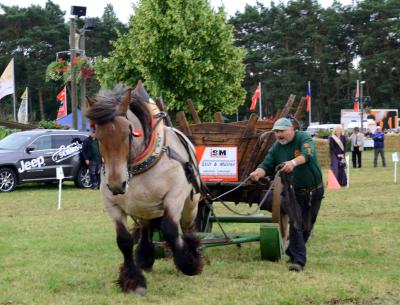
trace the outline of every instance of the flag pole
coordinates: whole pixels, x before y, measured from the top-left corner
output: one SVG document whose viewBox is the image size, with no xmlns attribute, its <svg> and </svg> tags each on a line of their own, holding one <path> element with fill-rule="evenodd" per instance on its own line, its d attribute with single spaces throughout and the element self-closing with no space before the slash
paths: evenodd
<svg viewBox="0 0 400 305">
<path fill-rule="evenodd" d="M 15 69 L 14 58 L 12 59 L 13 65 L 12 69 L 13 75 L 13 89 L 14 87 L 13 94 L 13 115 L 14 121 L 17 121 L 16 112 L 16 102 L 15 85 Z"/>
<path fill-rule="evenodd" d="M 29 98 L 29 90 L 27 86 L 26 89 L 27 94 L 26 99 L 26 120 L 27 124 L 29 121 L 28 112 L 28 108 L 29 102 L 28 104 Z"/>
<path fill-rule="evenodd" d="M 258 83 L 260 84 L 258 84 L 260 92 L 259 97 L 259 119 L 262 120 L 262 108 L 261 93 L 261 82 Z"/>
<path fill-rule="evenodd" d="M 310 81 L 308 81 L 308 87 L 310 96 L 309 97 L 309 101 L 310 99 L 309 104 L 309 125 L 311 125 L 311 121 L 312 123 L 311 118 L 311 92 Z"/>
</svg>

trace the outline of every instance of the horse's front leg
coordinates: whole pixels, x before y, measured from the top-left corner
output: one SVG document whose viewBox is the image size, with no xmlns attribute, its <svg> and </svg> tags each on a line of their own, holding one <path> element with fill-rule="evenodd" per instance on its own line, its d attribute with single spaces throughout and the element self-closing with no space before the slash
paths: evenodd
<svg viewBox="0 0 400 305">
<path fill-rule="evenodd" d="M 151 271 L 155 261 L 155 249 L 154 245 L 152 241 L 153 229 L 149 221 L 145 222 L 141 221 L 142 226 L 139 230 L 139 235 L 138 244 L 136 248 L 135 255 L 136 261 L 139 267 L 143 270 L 147 271 Z"/>
<path fill-rule="evenodd" d="M 175 264 L 180 271 L 187 275 L 195 275 L 201 273 L 203 266 L 203 260 L 200 252 L 199 251 L 200 240 L 191 232 L 185 232 L 182 237 L 179 234 L 179 225 L 184 202 L 184 198 L 181 202 L 176 200 L 175 204 L 168 204 L 167 200 L 164 201 L 165 210 L 164 211 L 164 215 L 161 224 L 161 230 L 167 243 L 168 243 L 172 250 Z"/>
<path fill-rule="evenodd" d="M 141 271 L 137 266 L 133 258 L 133 238 L 127 227 L 126 222 L 127 221 L 119 220 L 116 223 L 116 237 L 118 246 L 124 257 L 124 261 L 120 268 L 119 278 L 117 281 L 123 292 L 128 293 L 135 293 L 141 295 L 146 295 L 146 281 Z"/>
</svg>

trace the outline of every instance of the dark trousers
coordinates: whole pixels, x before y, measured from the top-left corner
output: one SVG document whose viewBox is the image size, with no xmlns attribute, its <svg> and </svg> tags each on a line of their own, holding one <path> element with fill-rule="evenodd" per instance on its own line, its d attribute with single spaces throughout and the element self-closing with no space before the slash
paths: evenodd
<svg viewBox="0 0 400 305">
<path fill-rule="evenodd" d="M 383 167 L 387 166 L 386 165 L 385 155 L 384 148 L 374 148 L 374 167 L 377 167 L 377 161 L 379 153 L 381 155 L 382 163 Z"/>
<path fill-rule="evenodd" d="M 92 186 L 92 188 L 97 188 L 99 184 L 100 180 L 100 175 L 101 163 L 90 161 L 88 168 L 89 170 L 90 179 Z"/>
<path fill-rule="evenodd" d="M 295 192 L 297 204 L 301 207 L 302 217 L 302 224 L 301 228 L 295 228 L 294 222 L 290 221 L 289 245 L 285 253 L 290 257 L 291 262 L 301 264 L 299 265 L 305 266 L 307 258 L 306 253 L 306 243 L 309 238 L 318 214 L 324 194 L 324 190 L 323 186 L 322 186 L 311 192 Z"/>
<path fill-rule="evenodd" d="M 361 168 L 361 164 L 362 158 L 361 159 L 362 153 L 363 152 L 359 150 L 359 147 L 354 147 L 352 153 L 352 161 L 354 169 L 356 167 L 358 162 L 358 167 Z"/>
</svg>

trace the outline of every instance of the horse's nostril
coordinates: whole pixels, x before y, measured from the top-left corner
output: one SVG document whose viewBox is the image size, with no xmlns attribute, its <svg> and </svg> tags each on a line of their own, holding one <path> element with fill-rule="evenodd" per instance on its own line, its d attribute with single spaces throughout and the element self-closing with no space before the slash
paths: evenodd
<svg viewBox="0 0 400 305">
<path fill-rule="evenodd" d="M 120 187 L 111 187 L 108 183 L 107 186 L 108 188 L 113 195 L 121 195 L 125 193 L 125 190 L 126 182 L 125 182 L 121 184 L 122 188 Z"/>
<path fill-rule="evenodd" d="M 122 184 L 122 190 L 125 190 L 126 188 L 127 183 L 125 180 Z"/>
</svg>

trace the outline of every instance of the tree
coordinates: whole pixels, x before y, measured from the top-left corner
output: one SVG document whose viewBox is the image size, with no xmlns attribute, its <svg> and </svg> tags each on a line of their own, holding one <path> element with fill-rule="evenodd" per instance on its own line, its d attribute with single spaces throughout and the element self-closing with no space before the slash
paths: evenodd
<svg viewBox="0 0 400 305">
<path fill-rule="evenodd" d="M 320 121 L 338 121 L 338 112 L 336 107 L 338 99 L 348 98 L 350 103 L 349 88 L 350 76 L 353 70 L 352 61 L 355 55 L 354 34 L 349 11 L 349 7 L 343 7 L 336 3 L 330 8 L 325 10 L 321 8 L 317 1 L 311 0 L 298 0 L 289 2 L 286 6 L 282 4 L 276 6 L 273 2 L 270 8 L 266 8 L 260 3 L 253 7 L 247 6 L 244 12 L 236 14 L 230 21 L 235 27 L 236 44 L 247 49 L 245 60 L 247 73 L 244 85 L 248 92 L 253 92 L 258 81 L 262 81 L 264 90 L 263 99 L 268 115 L 276 113 L 277 108 L 282 108 L 289 94 L 293 93 L 302 96 L 306 94 L 307 81 L 311 80 L 313 101 L 313 119 Z"/>
<path fill-rule="evenodd" d="M 48 0 L 44 8 L 33 5 L 27 8 L 20 8 L 16 6 L 1 6 L 4 12 L 0 17 L 0 63 L 8 62 L 14 56 L 15 63 L 16 96 L 19 97 L 27 85 L 30 89 L 31 104 L 34 111 L 40 109 L 42 119 L 46 116 L 45 113 L 56 113 L 57 109 L 54 97 L 57 91 L 54 85 L 45 83 L 45 71 L 48 64 L 55 56 L 56 51 L 68 49 L 68 30 L 64 22 L 64 13 L 60 10 L 59 6 Z"/>
<path fill-rule="evenodd" d="M 357 50 L 360 57 L 360 79 L 366 80 L 366 91 L 364 94 L 371 96 L 374 108 L 387 107 L 398 108 L 398 101 L 400 93 L 400 8 L 399 0 L 365 0 L 357 5 L 357 18 L 354 19 L 354 25 L 357 31 L 356 44 L 357 42 Z"/>
<path fill-rule="evenodd" d="M 243 50 L 233 46 L 233 27 L 227 24 L 225 15 L 222 10 L 215 12 L 210 8 L 207 0 L 142 0 L 137 7 L 131 20 L 130 29 L 126 35 L 122 35 L 114 44 L 115 50 L 111 53 L 110 57 L 96 65 L 96 74 L 102 83 L 109 86 L 116 82 L 123 82 L 133 85 L 137 79 L 143 78 L 150 93 L 154 96 L 162 96 L 166 103 L 168 109 L 178 111 L 186 108 L 187 99 L 192 98 L 201 117 L 210 120 L 215 112 L 234 113 L 239 105 L 243 103 L 244 91 L 240 86 L 244 76 L 243 55 Z"/>
</svg>

